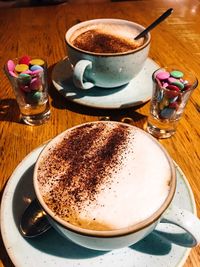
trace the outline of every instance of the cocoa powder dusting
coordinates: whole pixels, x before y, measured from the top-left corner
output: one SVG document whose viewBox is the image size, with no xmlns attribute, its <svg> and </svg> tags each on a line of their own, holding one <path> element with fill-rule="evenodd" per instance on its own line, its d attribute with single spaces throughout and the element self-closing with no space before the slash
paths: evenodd
<svg viewBox="0 0 200 267">
<path fill-rule="evenodd" d="M 97 30 L 89 30 L 81 34 L 72 42 L 74 46 L 85 51 L 88 51 L 98 53 L 118 53 L 125 52 L 133 50 L 139 46 L 137 42 L 129 41 L 125 38 L 116 36 L 113 34 L 104 33 Z"/>
<path fill-rule="evenodd" d="M 109 176 L 116 168 L 120 166 L 119 157 L 126 147 L 128 140 L 128 131 L 126 126 L 118 124 L 112 129 L 108 131 L 106 124 L 102 123 L 96 124 L 87 124 L 74 129 L 70 133 L 70 135 L 65 137 L 55 148 L 51 150 L 48 156 L 48 159 L 43 159 L 38 170 L 38 180 L 41 185 L 47 183 L 53 188 L 44 198 L 47 205 L 59 216 L 65 220 L 69 216 L 73 216 L 74 208 L 81 208 L 81 203 L 85 201 L 94 201 L 103 183 L 109 185 Z"/>
</svg>

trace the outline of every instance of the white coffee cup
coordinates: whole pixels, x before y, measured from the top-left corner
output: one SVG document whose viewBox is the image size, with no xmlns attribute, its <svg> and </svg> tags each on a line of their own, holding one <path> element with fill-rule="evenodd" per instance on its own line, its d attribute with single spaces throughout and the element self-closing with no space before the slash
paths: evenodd
<svg viewBox="0 0 200 267">
<path fill-rule="evenodd" d="M 73 41 L 78 34 L 89 29 L 95 30 L 99 27 L 101 31 L 101 34 L 108 33 L 108 28 L 110 28 L 111 35 L 115 38 L 125 35 L 126 39 L 133 40 L 136 35 L 144 30 L 143 26 L 133 22 L 119 19 L 96 19 L 79 23 L 71 27 L 66 33 L 65 38 L 67 46 L 68 57 L 73 67 L 73 79 L 75 86 L 81 89 L 89 89 L 95 86 L 106 88 L 111 88 L 121 86 L 128 83 L 131 80 L 141 71 L 147 58 L 150 46 L 150 34 L 148 33 L 139 47 L 125 52 L 103 52 L 92 52 L 78 47 L 73 44 Z M 140 40 L 134 42 L 142 42 Z M 89 39 L 88 43 L 90 43 Z"/>
<path fill-rule="evenodd" d="M 200 241 L 200 220 L 190 212 L 180 209 L 172 205 L 176 187 L 176 174 L 174 164 L 168 154 L 158 141 L 149 134 L 138 128 L 123 123 L 102 121 L 88 123 L 71 128 L 62 133 L 49 142 L 40 155 L 35 165 L 33 181 L 37 199 L 47 215 L 52 226 L 65 237 L 84 247 L 97 250 L 110 250 L 129 246 L 139 241 L 153 231 L 158 223 L 163 220 L 179 226 L 191 235 L 193 242 L 191 246 L 197 245 Z M 104 228 L 99 230 L 99 225 Z M 79 218 L 74 218 L 78 214 Z"/>
</svg>

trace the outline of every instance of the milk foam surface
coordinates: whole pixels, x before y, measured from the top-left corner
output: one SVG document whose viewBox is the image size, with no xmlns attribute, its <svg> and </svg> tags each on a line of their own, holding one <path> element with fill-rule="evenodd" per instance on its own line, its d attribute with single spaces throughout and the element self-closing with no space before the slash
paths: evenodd
<svg viewBox="0 0 200 267">
<path fill-rule="evenodd" d="M 139 40 L 134 40 L 134 37 L 138 35 L 139 34 L 139 30 L 127 24 L 105 23 L 96 23 L 98 24 L 87 25 L 89 26 L 82 27 L 74 32 L 70 38 L 70 41 L 73 45 L 74 40 L 83 33 L 90 31 L 95 31 L 96 33 L 103 34 L 117 38 L 121 38 L 131 45 L 133 45 L 133 46 L 132 50 L 142 45 L 144 41 L 144 38 L 140 38 Z M 91 42 L 93 38 L 92 34 L 91 33 Z M 86 41 L 89 42 L 89 40 Z"/>
<path fill-rule="evenodd" d="M 133 26 L 131 26 L 124 24 L 123 25 L 117 24 L 99 23 L 97 24 L 90 25 L 83 27 L 82 27 L 74 32 L 71 37 L 70 41 L 72 42 L 78 35 L 89 30 L 95 30 L 97 29 L 103 33 L 112 34 L 110 33 L 114 34 L 113 33 L 119 36 L 128 38 L 132 39 L 133 38 L 140 33 L 139 32 L 136 28 L 133 28 Z"/>
<path fill-rule="evenodd" d="M 125 227 L 133 225 L 148 218 L 160 208 L 168 195 L 171 176 L 171 171 L 167 157 L 157 144 L 143 132 L 137 128 L 116 123 L 108 122 L 94 124 L 87 124 L 91 126 L 84 128 L 78 127 L 71 131 L 66 132 L 64 141 L 62 141 L 61 146 L 47 150 L 41 161 L 38 171 L 38 180 L 41 194 L 49 207 L 61 218 L 73 224 L 78 225 L 84 228 L 103 230 L 119 229 Z M 72 151 L 68 154 L 67 149 L 72 149 L 73 145 L 68 142 L 68 138 L 75 142 L 76 151 Z M 64 143 L 68 144 L 62 149 Z M 60 139 L 64 138 L 63 134 Z"/>
</svg>

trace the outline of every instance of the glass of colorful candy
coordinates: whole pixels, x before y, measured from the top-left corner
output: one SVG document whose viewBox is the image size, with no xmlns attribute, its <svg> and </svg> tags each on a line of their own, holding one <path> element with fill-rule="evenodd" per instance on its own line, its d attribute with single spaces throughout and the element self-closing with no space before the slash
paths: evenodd
<svg viewBox="0 0 200 267">
<path fill-rule="evenodd" d="M 178 68 L 160 68 L 154 72 L 152 77 L 154 86 L 153 87 L 153 92 L 151 101 L 150 106 L 150 113 L 148 117 L 147 124 L 147 131 L 151 134 L 157 138 L 167 138 L 172 136 L 175 132 L 179 121 L 183 113 L 187 103 L 193 91 L 198 85 L 198 81 L 196 77 L 188 71 L 179 70 Z"/>
<path fill-rule="evenodd" d="M 16 98 L 20 111 L 22 120 L 29 125 L 39 125 L 45 122 L 49 119 L 50 115 L 50 111 L 48 95 L 47 74 L 47 64 L 45 60 L 36 57 L 24 56 L 23 57 L 10 60 L 5 64 L 5 71 L 10 81 L 15 94 Z"/>
</svg>

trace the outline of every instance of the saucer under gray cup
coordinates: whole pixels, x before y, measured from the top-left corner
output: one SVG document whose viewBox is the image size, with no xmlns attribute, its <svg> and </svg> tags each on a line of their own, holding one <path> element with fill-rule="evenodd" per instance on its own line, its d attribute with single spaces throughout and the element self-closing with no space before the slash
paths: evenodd
<svg viewBox="0 0 200 267">
<path fill-rule="evenodd" d="M 119 32 L 125 27 L 124 33 L 129 31 L 129 39 L 133 39 L 138 33 L 143 31 L 144 27 L 136 23 L 119 19 L 97 19 L 79 23 L 68 30 L 65 36 L 68 54 L 69 59 L 73 67 L 73 79 L 75 86 L 81 89 L 89 89 L 95 86 L 106 88 L 112 88 L 121 86 L 129 82 L 141 71 L 148 56 L 150 45 L 150 33 L 147 33 L 143 39 L 143 43 L 136 48 L 136 49 L 125 52 L 112 52 L 103 53 L 86 51 L 75 46 L 72 41 L 76 36 L 76 32 L 80 32 L 88 28 L 94 30 L 99 27 L 103 28 L 101 31 L 100 36 L 104 34 L 104 28 L 108 26 L 115 29 L 120 29 Z M 113 29 L 112 34 L 115 33 L 118 31 Z"/>
<path fill-rule="evenodd" d="M 86 106 L 94 108 L 113 109 L 120 109 L 133 107 L 141 105 L 147 102 L 151 98 L 152 92 L 153 84 L 151 76 L 154 71 L 159 68 L 158 64 L 148 57 L 146 61 L 142 70 L 127 84 L 123 86 L 115 88 L 104 88 L 94 87 L 90 90 L 83 90 L 76 87 L 73 82 L 72 78 L 73 74 L 73 70 L 68 57 L 66 57 L 58 62 L 55 66 L 52 72 L 52 81 L 55 88 L 63 97 L 75 103 Z"/>
</svg>

